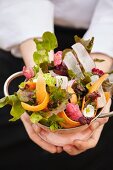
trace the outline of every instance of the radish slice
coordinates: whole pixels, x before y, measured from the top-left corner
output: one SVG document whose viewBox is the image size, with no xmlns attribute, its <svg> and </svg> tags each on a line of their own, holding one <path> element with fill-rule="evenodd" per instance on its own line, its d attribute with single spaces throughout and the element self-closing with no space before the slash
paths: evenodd
<svg viewBox="0 0 113 170">
<path fill-rule="evenodd" d="M 69 81 L 68 82 L 68 86 L 70 86 L 71 87 L 75 81 L 76 80 L 71 80 Z"/>
<path fill-rule="evenodd" d="M 97 67 L 96 66 L 93 60 L 88 53 L 82 44 L 78 43 L 74 44 L 72 47 L 73 49 L 76 53 L 79 61 L 83 67 L 86 72 L 91 72 L 93 68 Z"/>
<path fill-rule="evenodd" d="M 68 69 L 73 71 L 76 75 L 78 79 L 80 78 L 84 78 L 84 76 L 78 63 L 76 58 L 72 52 L 67 52 L 65 56 L 63 61 L 65 65 L 66 65 Z"/>
<path fill-rule="evenodd" d="M 97 98 L 97 108 L 101 108 L 105 106 L 106 104 L 106 100 L 104 92 L 102 86 L 100 86 L 98 90 L 98 91 L 101 96 Z M 94 75 L 92 76 L 91 77 L 91 82 L 93 83 L 100 78 L 99 77 L 98 75 Z"/>
<path fill-rule="evenodd" d="M 68 85 L 68 78 L 65 76 L 56 76 L 56 85 L 57 87 L 61 86 L 61 89 L 66 89 Z"/>
</svg>

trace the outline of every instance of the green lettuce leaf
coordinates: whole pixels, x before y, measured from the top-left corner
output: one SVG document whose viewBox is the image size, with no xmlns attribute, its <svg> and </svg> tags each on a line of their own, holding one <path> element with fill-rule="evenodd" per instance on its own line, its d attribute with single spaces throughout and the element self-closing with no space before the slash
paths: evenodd
<svg viewBox="0 0 113 170">
<path fill-rule="evenodd" d="M 58 116 L 54 114 L 48 118 L 46 118 L 42 117 L 41 113 L 39 112 L 35 113 L 32 113 L 31 117 L 30 115 L 30 121 L 31 119 L 32 123 L 38 123 L 38 122 L 46 126 L 47 126 L 52 130 L 56 130 L 60 128 L 61 128 L 61 125 L 60 127 L 59 122 L 63 122 L 64 121 L 63 118 L 61 118 Z"/>
<path fill-rule="evenodd" d="M 39 68 L 40 66 L 40 64 L 46 62 L 50 63 L 49 62 L 49 57 L 48 52 L 50 52 L 50 51 L 55 49 L 55 47 L 56 49 L 58 45 L 57 40 L 55 34 L 54 34 L 50 32 L 45 32 L 42 36 L 42 40 L 39 40 L 35 38 L 34 41 L 35 42 L 37 51 L 35 51 L 33 55 L 34 61 Z"/>
<path fill-rule="evenodd" d="M 12 108 L 10 112 L 10 114 L 14 117 L 8 121 L 14 121 L 18 120 L 25 111 L 22 107 L 21 104 L 21 103 L 17 96 L 15 95 L 11 95 L 6 97 L 5 97 L 1 99 L 0 100 L 0 108 L 4 107 L 5 105 L 9 105 L 8 104 L 12 106 Z"/>
<path fill-rule="evenodd" d="M 45 73 L 47 74 L 43 74 L 44 77 L 47 85 L 50 86 L 55 86 L 56 82 L 56 81 L 55 77 L 52 77 L 50 73 Z"/>
<path fill-rule="evenodd" d="M 42 37 L 43 42 L 43 46 L 45 50 L 49 52 L 51 50 L 55 50 L 53 49 L 57 48 L 58 45 L 57 40 L 57 39 L 54 33 L 49 32 L 45 32 Z"/>
<path fill-rule="evenodd" d="M 61 127 L 57 122 L 53 122 L 50 126 L 50 130 L 53 131 L 58 130 L 56 129 L 61 129 Z"/>
<path fill-rule="evenodd" d="M 39 121 L 43 119 L 43 117 L 38 113 L 32 113 L 30 117 L 31 122 L 34 123 L 38 123 Z"/>
<path fill-rule="evenodd" d="M 54 114 L 48 118 L 48 120 L 49 126 L 51 130 L 56 130 L 62 127 L 60 125 L 59 122 L 63 122 L 64 120 L 65 119 L 61 118 L 57 115 Z"/>
<path fill-rule="evenodd" d="M 9 98 L 7 97 L 3 97 L 5 98 L 1 98 L 0 101 L 0 108 L 1 108 L 8 104 Z"/>
</svg>

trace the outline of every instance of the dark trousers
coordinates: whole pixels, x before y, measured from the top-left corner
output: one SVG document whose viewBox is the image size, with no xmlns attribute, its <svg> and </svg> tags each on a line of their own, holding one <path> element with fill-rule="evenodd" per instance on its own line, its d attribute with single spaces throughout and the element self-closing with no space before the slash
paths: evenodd
<svg viewBox="0 0 113 170">
<path fill-rule="evenodd" d="M 77 156 L 70 156 L 64 152 L 60 154 L 51 154 L 43 150 L 31 141 L 28 137 L 23 125 L 20 120 L 13 123 L 7 121 L 11 118 L 9 114 L 10 107 L 5 107 L 2 109 L 0 109 L 0 170 L 6 170 L 10 169 L 19 170 L 32 170 L 36 169 L 41 170 L 59 170 L 57 169 L 66 170 L 74 169 L 81 170 L 107 170 L 110 165 L 110 170 L 113 169 L 113 118 L 110 118 L 109 122 L 105 126 L 98 144 L 94 149 L 91 149 Z M 1 50 L 0 53 L 0 98 L 3 97 L 3 86 L 5 79 L 13 73 L 21 70 L 24 64 L 22 59 L 14 58 L 10 53 Z M 69 48 L 74 42 L 74 38 L 73 38 L 75 34 L 82 36 L 85 32 L 85 30 L 63 29 L 65 28 L 55 27 L 55 31 L 58 39 L 59 45 L 59 50 L 63 50 L 65 48 Z M 10 93 L 13 93 L 17 88 L 20 80 L 16 81 L 11 84 L 10 89 Z M 112 108 L 113 111 L 113 105 Z"/>
</svg>

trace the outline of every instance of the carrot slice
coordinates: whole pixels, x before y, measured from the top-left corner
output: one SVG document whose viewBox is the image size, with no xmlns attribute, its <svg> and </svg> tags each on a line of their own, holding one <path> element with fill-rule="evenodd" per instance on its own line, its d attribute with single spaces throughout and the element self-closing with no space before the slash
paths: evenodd
<svg viewBox="0 0 113 170">
<path fill-rule="evenodd" d="M 46 84 L 45 80 L 43 76 L 43 73 L 40 71 L 38 75 L 38 77 L 36 85 L 36 95 L 37 103 L 41 104 L 44 100 L 47 93 L 46 90 Z"/>
<path fill-rule="evenodd" d="M 22 102 L 21 103 L 22 107 L 26 110 L 36 112 L 34 111 L 39 111 L 45 109 L 47 107 L 49 100 L 49 95 L 47 92 L 46 95 L 42 103 L 38 105 L 34 106 L 32 106 L 26 103 Z"/>
<path fill-rule="evenodd" d="M 35 90 L 36 88 L 36 84 L 37 83 L 28 81 L 24 83 L 26 84 L 24 85 L 28 85 L 27 89 L 31 90 Z"/>
<path fill-rule="evenodd" d="M 109 75 L 107 74 L 102 75 L 94 84 L 93 82 L 93 84 L 89 89 L 89 93 L 93 93 L 93 92 L 98 90 L 98 89 L 104 81 L 105 80 L 106 80 Z"/>
<path fill-rule="evenodd" d="M 47 106 L 49 101 L 49 95 L 46 91 L 46 84 L 45 80 L 43 76 L 43 72 L 42 74 L 41 69 L 39 72 L 37 81 L 36 86 L 36 100 L 38 104 L 38 105 L 35 106 L 27 104 L 28 103 L 21 102 L 22 107 L 26 110 L 31 111 L 39 111 L 44 109 L 48 107 Z"/>
<path fill-rule="evenodd" d="M 63 110 L 62 112 L 58 113 L 58 116 L 64 119 L 64 122 L 60 122 L 60 125 L 64 128 L 71 128 L 76 127 L 81 125 L 80 122 L 78 122 L 74 121 L 67 117 L 67 116 Z"/>
</svg>

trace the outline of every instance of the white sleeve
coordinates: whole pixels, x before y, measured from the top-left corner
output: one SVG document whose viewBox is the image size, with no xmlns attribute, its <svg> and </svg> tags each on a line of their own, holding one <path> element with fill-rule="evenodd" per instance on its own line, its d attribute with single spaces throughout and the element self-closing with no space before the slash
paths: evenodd
<svg viewBox="0 0 113 170">
<path fill-rule="evenodd" d="M 48 0 L 1 0 L 0 3 L 0 48 L 6 50 L 10 50 L 14 55 L 19 56 L 21 55 L 18 50 L 18 45 L 24 41 L 31 38 L 36 37 L 40 37 L 45 31 L 49 31 L 53 32 L 54 24 L 53 25 L 54 19 L 54 7 L 52 3 Z"/>
<path fill-rule="evenodd" d="M 88 39 L 92 37 L 93 36 L 95 37 L 94 44 L 92 51 L 93 52 L 97 52 L 106 54 L 112 57 L 113 57 L 113 0 L 99 0 L 98 4 L 97 5 L 91 22 L 90 26 L 88 30 L 84 36 L 85 39 Z"/>
</svg>

